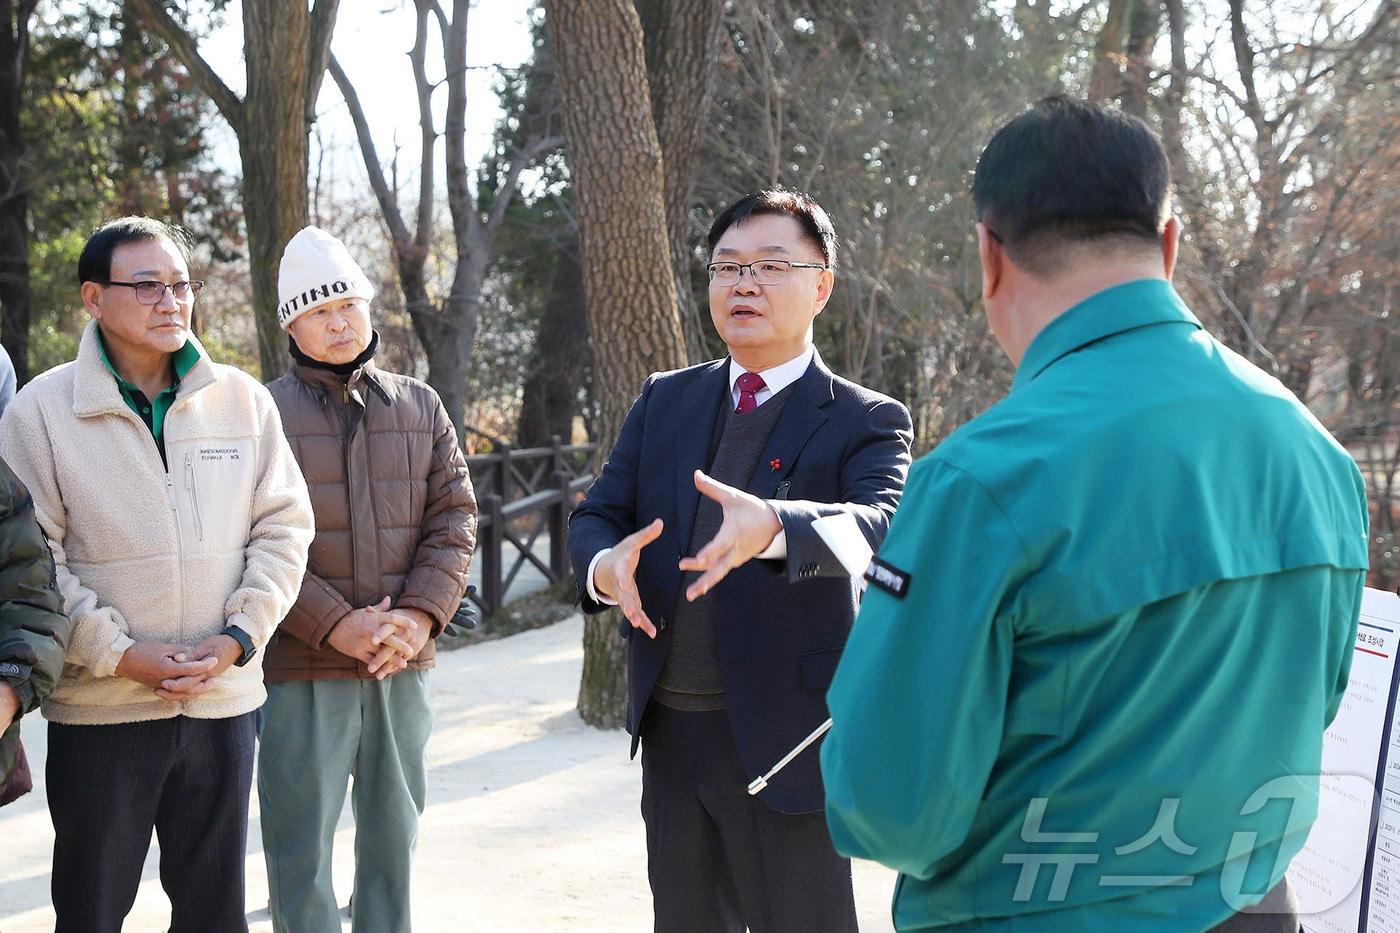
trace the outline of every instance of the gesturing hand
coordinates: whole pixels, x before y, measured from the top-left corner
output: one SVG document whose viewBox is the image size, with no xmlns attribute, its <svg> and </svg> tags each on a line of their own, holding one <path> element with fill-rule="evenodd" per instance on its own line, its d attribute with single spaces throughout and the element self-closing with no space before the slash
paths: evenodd
<svg viewBox="0 0 1400 933">
<path fill-rule="evenodd" d="M 657 630 L 643 609 L 635 578 L 635 574 L 642 549 L 660 536 L 664 526 L 662 519 L 656 518 L 647 526 L 625 537 L 596 563 L 593 580 L 595 589 L 618 602 L 620 609 L 633 627 L 642 630 L 651 638 L 656 638 Z"/>
<path fill-rule="evenodd" d="M 687 587 L 686 599 L 693 601 L 708 592 L 732 570 L 763 552 L 783 528 L 777 515 L 765 501 L 743 491 L 719 482 L 696 469 L 693 479 L 699 492 L 720 504 L 724 513 L 721 526 L 713 538 L 692 557 L 683 558 L 678 565 L 680 570 L 702 572 L 701 576 Z"/>
</svg>

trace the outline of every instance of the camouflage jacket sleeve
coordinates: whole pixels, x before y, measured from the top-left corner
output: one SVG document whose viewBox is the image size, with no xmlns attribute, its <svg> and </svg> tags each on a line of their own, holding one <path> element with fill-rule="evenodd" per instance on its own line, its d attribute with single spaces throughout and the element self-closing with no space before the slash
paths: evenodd
<svg viewBox="0 0 1400 933">
<path fill-rule="evenodd" d="M 17 690 L 23 713 L 32 710 L 51 691 L 60 674 L 71 628 L 55 584 L 54 560 L 35 518 L 29 493 L 7 465 L 0 461 L 0 677 Z"/>
</svg>

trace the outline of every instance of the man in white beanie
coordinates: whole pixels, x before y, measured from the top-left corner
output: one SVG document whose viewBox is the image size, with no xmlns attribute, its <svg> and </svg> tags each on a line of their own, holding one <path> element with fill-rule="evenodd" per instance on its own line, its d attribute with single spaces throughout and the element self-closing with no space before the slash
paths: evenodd
<svg viewBox="0 0 1400 933">
<path fill-rule="evenodd" d="M 371 284 L 341 242 L 317 227 L 306 227 L 288 242 L 279 271 L 279 323 L 287 330 L 294 368 L 269 386 L 310 489 L 317 530 L 301 592 L 268 648 L 266 664 L 269 698 L 261 721 L 258 787 L 274 929 L 299 933 L 340 931 L 340 912 L 331 881 L 331 843 L 352 774 L 356 823 L 352 929 L 366 933 L 409 931 L 410 865 L 417 824 L 425 800 L 425 749 L 431 725 L 427 672 L 434 664 L 434 639 L 451 619 L 465 591 L 475 538 L 476 502 L 451 418 L 433 389 L 418 380 L 378 369 L 372 360 L 379 340 L 370 323 Z"/>
<path fill-rule="evenodd" d="M 81 298 L 91 317 L 74 360 L 34 378 L 18 393 L 0 421 L 0 450 L 33 499 L 35 515 L 52 551 L 58 586 L 71 627 L 62 672 L 40 709 L 49 722 L 45 784 L 55 835 L 51 888 L 59 931 L 116 931 L 135 900 L 153 829 L 160 841 L 160 880 L 171 902 L 171 932 L 242 933 L 248 805 L 254 758 L 255 711 L 265 701 L 260 652 L 297 595 L 314 529 L 308 495 L 267 390 L 244 372 L 212 362 L 189 328 L 201 282 L 191 280 L 181 232 L 155 220 L 129 216 L 106 224 L 90 237 L 77 262 Z"/>
</svg>

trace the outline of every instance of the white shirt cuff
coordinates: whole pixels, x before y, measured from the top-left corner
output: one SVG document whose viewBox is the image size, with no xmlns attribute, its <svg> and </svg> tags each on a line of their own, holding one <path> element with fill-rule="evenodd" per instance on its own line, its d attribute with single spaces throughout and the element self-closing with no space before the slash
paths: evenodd
<svg viewBox="0 0 1400 933">
<path fill-rule="evenodd" d="M 598 562 L 602 557 L 610 552 L 612 548 L 603 548 L 591 560 L 587 571 L 586 582 L 586 589 L 590 598 L 600 604 L 613 606 L 618 605 L 617 601 L 600 593 L 595 587 L 594 580 L 595 569 Z"/>
<path fill-rule="evenodd" d="M 765 549 L 755 556 L 755 559 L 776 560 L 785 560 L 787 556 L 785 529 L 780 527 L 779 531 Z"/>
</svg>

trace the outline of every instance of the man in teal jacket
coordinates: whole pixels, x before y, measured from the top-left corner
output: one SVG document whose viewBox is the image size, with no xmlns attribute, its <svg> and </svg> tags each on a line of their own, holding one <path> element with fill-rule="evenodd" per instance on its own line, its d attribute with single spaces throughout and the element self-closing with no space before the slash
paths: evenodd
<svg viewBox="0 0 1400 933">
<path fill-rule="evenodd" d="M 875 859 L 901 871 L 892 911 L 899 930 L 947 927 L 993 931 L 1107 931 L 1298 930 L 1297 906 L 1282 878 L 1315 817 L 1321 740 L 1347 684 L 1367 557 L 1365 488 L 1355 464 L 1287 389 L 1208 335 L 1171 287 L 1179 227 L 1169 216 L 1167 162 L 1159 143 L 1140 120 L 1090 104 L 1052 97 L 1002 128 L 981 156 L 974 184 L 985 308 L 993 333 L 1018 369 L 1009 396 L 915 464 L 888 536 L 866 576 L 870 586 L 827 700 L 835 723 L 821 754 L 831 835 L 842 854 Z"/>
</svg>

